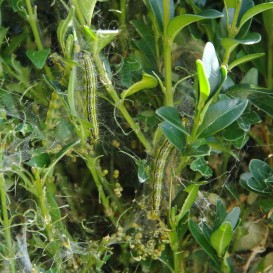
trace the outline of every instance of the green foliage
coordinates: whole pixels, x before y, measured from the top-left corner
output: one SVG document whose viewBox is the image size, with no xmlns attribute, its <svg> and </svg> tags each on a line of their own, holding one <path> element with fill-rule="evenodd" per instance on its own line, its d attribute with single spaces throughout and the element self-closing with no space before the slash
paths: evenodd
<svg viewBox="0 0 273 273">
<path fill-rule="evenodd" d="M 1 78 L 0 99 L 0 271 L 7 272 L 174 272 L 227 272 L 264 270 L 272 266 L 271 253 L 260 255 L 268 246 L 267 239 L 272 233 L 273 208 L 272 189 L 273 176 L 272 125 L 273 110 L 272 83 L 273 76 L 272 17 L 273 3 L 248 0 L 218 2 L 202 1 L 146 0 L 134 2 L 127 0 L 85 1 L 36 1 L 34 7 L 30 0 L 20 1 L 0 1 L 0 74 Z M 260 232 L 263 236 L 255 246 L 255 238 L 250 238 L 247 246 L 242 243 L 249 232 Z M 245 251 L 241 259 L 240 249 Z"/>
</svg>

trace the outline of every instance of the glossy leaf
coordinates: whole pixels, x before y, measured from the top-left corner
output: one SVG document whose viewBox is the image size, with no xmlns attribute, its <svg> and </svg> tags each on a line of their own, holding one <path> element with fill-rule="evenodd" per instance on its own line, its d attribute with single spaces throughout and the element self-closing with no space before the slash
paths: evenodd
<svg viewBox="0 0 273 273">
<path fill-rule="evenodd" d="M 182 29 L 190 24 L 201 20 L 208 19 L 213 19 L 218 18 L 223 16 L 223 14 L 218 11 L 210 9 L 206 10 L 204 10 L 200 12 L 201 13 L 195 15 L 193 14 L 185 14 L 178 16 L 174 17 L 170 22 L 167 29 L 169 35 L 172 41 L 174 40 L 177 35 Z"/>
<path fill-rule="evenodd" d="M 79 0 L 81 1 L 77 1 L 79 9 L 85 20 L 85 24 L 86 22 L 87 26 L 90 26 L 91 24 L 91 18 L 92 20 L 94 10 L 97 0 Z"/>
<path fill-rule="evenodd" d="M 152 10 L 155 16 L 159 26 L 160 26 L 161 30 L 163 30 L 163 18 L 164 14 L 163 3 L 164 0 L 145 0 L 149 2 Z M 174 4 L 173 0 L 171 0 L 169 1 L 170 5 L 169 9 L 170 13 L 170 18 L 172 19 L 174 15 Z"/>
<path fill-rule="evenodd" d="M 187 130 L 182 124 L 180 117 L 180 113 L 179 112 L 176 108 L 168 106 L 164 106 L 156 110 L 156 114 L 173 126 L 178 130 L 184 133 L 185 134 L 189 135 L 188 131 Z"/>
<path fill-rule="evenodd" d="M 272 195 L 272 191 L 263 181 L 259 181 L 255 180 L 251 174 L 252 173 L 243 173 L 240 177 L 240 178 L 239 182 L 241 186 L 251 191 L 261 194 L 267 194 Z"/>
<path fill-rule="evenodd" d="M 234 207 L 231 212 L 229 212 L 227 216 L 225 218 L 223 222 L 229 222 L 231 225 L 232 230 L 234 230 L 236 227 L 238 223 L 241 211 L 239 207 Z"/>
<path fill-rule="evenodd" d="M 206 137 L 212 135 L 225 128 L 240 117 L 244 111 L 247 105 L 247 100 L 231 99 L 224 99 L 210 106 L 205 115 L 203 122 L 199 128 L 197 134 L 201 137 Z"/>
<path fill-rule="evenodd" d="M 119 33 L 119 30 L 100 30 L 94 31 L 90 28 L 86 26 L 83 26 L 84 34 L 87 41 L 92 49 L 92 53 L 95 54 L 99 54 L 102 49 L 114 40 Z"/>
<path fill-rule="evenodd" d="M 259 109 L 263 111 L 272 117 L 273 117 L 273 96 L 265 96 L 262 94 L 253 94 L 248 97 L 248 100 Z"/>
<path fill-rule="evenodd" d="M 265 181 L 268 177 L 272 175 L 272 170 L 270 166 L 266 163 L 263 161 L 257 159 L 253 159 L 250 161 L 249 168 L 251 173 L 255 179 L 255 180 L 260 181 Z"/>
<path fill-rule="evenodd" d="M 207 144 L 200 145 L 196 143 L 193 143 L 192 145 L 185 147 L 187 148 L 183 151 L 183 155 L 185 156 L 189 156 L 194 157 L 210 155 L 211 149 L 209 145 Z"/>
<path fill-rule="evenodd" d="M 254 111 L 248 111 L 250 112 L 246 112 L 239 118 L 238 118 L 237 122 L 241 129 L 245 131 L 246 132 L 250 130 L 251 126 L 252 125 L 261 122 L 261 120 L 257 113 Z"/>
<path fill-rule="evenodd" d="M 240 23 L 238 27 L 238 29 L 242 29 L 241 28 L 247 21 L 251 19 L 256 15 L 266 10 L 271 9 L 273 8 L 273 2 L 269 2 L 271 3 L 265 3 L 257 5 L 251 8 L 244 13 L 240 21 Z"/>
<path fill-rule="evenodd" d="M 184 148 L 186 143 L 185 134 L 181 131 L 176 128 L 177 127 L 172 126 L 169 122 L 165 121 L 165 122 L 159 124 L 159 126 L 164 134 L 168 139 L 178 150 L 182 152 Z"/>
<path fill-rule="evenodd" d="M 231 52 L 240 44 L 247 45 L 249 45 L 257 43 L 261 40 L 261 35 L 257 33 L 248 33 L 245 37 L 241 39 L 223 38 L 221 41 L 222 44 L 225 50 Z"/>
<path fill-rule="evenodd" d="M 197 107 L 198 111 L 202 111 L 201 110 L 205 104 L 205 103 L 208 98 L 210 94 L 210 85 L 207 77 L 206 74 L 204 66 L 201 60 L 197 60 L 196 62 L 198 78 L 199 82 L 199 92 L 198 105 Z"/>
<path fill-rule="evenodd" d="M 225 128 L 223 132 L 223 136 L 226 140 L 230 141 L 234 141 L 240 139 L 243 135 L 244 137 L 245 132 L 241 129 L 237 122 L 234 122 L 229 126 Z"/>
<path fill-rule="evenodd" d="M 142 80 L 132 85 L 126 90 L 123 91 L 120 96 L 123 99 L 132 95 L 138 92 L 139 91 L 146 89 L 153 88 L 157 86 L 158 82 L 156 78 L 148 74 L 144 73 L 142 76 Z"/>
<path fill-rule="evenodd" d="M 216 217 L 215 217 L 213 230 L 214 230 L 218 229 L 223 222 L 225 218 L 227 215 L 226 209 L 221 200 L 218 199 L 216 203 Z"/>
<path fill-rule="evenodd" d="M 225 93 L 226 94 L 235 98 L 243 98 L 243 99 L 247 98 L 251 95 L 256 95 L 260 94 L 262 96 L 268 97 L 273 95 L 272 90 L 256 86 L 252 84 L 237 84 L 227 89 Z"/>
<path fill-rule="evenodd" d="M 221 77 L 220 67 L 218 59 L 216 54 L 215 49 L 212 43 L 208 42 L 205 46 L 202 59 L 203 64 L 206 76 L 209 82 L 210 90 L 211 93 L 214 94 L 216 90 L 220 83 Z"/>
<path fill-rule="evenodd" d="M 189 229 L 195 240 L 204 250 L 219 268 L 220 265 L 219 260 L 216 253 L 214 249 L 204 235 L 198 226 L 194 221 L 190 220 L 188 221 Z"/>
<path fill-rule="evenodd" d="M 246 133 L 239 138 L 233 141 L 231 141 L 232 144 L 235 148 L 240 149 L 244 147 L 249 139 L 249 137 Z"/>
<path fill-rule="evenodd" d="M 27 56 L 32 63 L 39 69 L 43 68 L 44 64 L 45 66 L 46 61 L 48 58 L 50 51 L 50 49 L 42 49 L 44 50 L 35 51 L 31 50 L 27 50 L 26 53 Z"/>
<path fill-rule="evenodd" d="M 244 75 L 244 76 L 240 82 L 242 84 L 252 84 L 257 86 L 258 84 L 258 77 L 259 73 L 257 68 L 253 67 Z"/>
<path fill-rule="evenodd" d="M 229 245 L 231 241 L 233 236 L 231 224 L 228 222 L 224 222 L 217 230 L 212 233 L 210 240 L 211 244 L 216 251 L 219 257 L 222 257 L 224 254 L 228 245 Z"/>
<path fill-rule="evenodd" d="M 198 193 L 198 192 L 200 185 L 196 184 L 192 184 L 188 186 L 183 190 L 188 193 L 186 200 L 185 200 L 181 209 L 179 213 L 176 218 L 177 218 L 177 222 L 178 222 L 188 213 L 195 201 L 197 197 Z"/>
<path fill-rule="evenodd" d="M 205 178 L 207 178 L 211 177 L 213 173 L 211 168 L 209 167 L 207 163 L 203 157 L 200 157 L 196 159 L 191 163 L 190 167 L 193 171 L 197 171 L 201 173 Z"/>
<path fill-rule="evenodd" d="M 261 57 L 265 56 L 265 53 L 257 53 L 253 54 L 250 54 L 242 57 L 235 60 L 230 64 L 229 63 L 229 68 L 230 70 L 237 66 L 246 62 L 248 62 Z"/>
</svg>

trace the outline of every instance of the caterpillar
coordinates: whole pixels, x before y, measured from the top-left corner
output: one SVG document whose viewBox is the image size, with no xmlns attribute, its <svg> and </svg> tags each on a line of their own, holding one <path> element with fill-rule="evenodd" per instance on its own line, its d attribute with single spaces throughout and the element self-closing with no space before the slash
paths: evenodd
<svg viewBox="0 0 273 273">
<path fill-rule="evenodd" d="M 94 64 L 90 53 L 86 51 L 81 51 L 77 54 L 77 58 L 83 72 L 83 84 L 85 97 L 86 103 L 85 101 L 87 117 L 88 121 L 92 124 L 92 128 L 90 129 L 91 133 L 91 142 L 94 144 L 98 143 L 99 139 L 99 126 L 96 106 L 97 102 L 97 90 L 96 86 L 97 84 L 97 80 L 95 66 Z"/>
<path fill-rule="evenodd" d="M 152 202 L 152 216 L 155 218 L 159 218 L 160 214 L 161 202 L 162 198 L 163 178 L 164 178 L 165 170 L 167 164 L 167 160 L 174 146 L 167 141 L 166 140 L 160 148 L 156 158 L 155 159 L 154 169 L 153 180 Z"/>
</svg>

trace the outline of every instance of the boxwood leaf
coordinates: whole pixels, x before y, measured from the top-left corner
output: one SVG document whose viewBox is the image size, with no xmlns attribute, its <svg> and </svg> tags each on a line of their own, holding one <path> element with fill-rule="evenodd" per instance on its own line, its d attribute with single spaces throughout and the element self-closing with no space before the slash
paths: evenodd
<svg viewBox="0 0 273 273">
<path fill-rule="evenodd" d="M 257 159 L 253 159 L 250 161 L 249 168 L 251 173 L 255 179 L 255 180 L 260 181 L 265 181 L 268 177 L 272 175 L 272 171 L 270 166 L 266 163 L 263 161 Z"/>
<path fill-rule="evenodd" d="M 209 81 L 207 77 L 203 63 L 201 60 L 197 60 L 196 62 L 198 78 L 199 82 L 199 92 L 198 105 L 197 107 L 198 111 L 201 111 L 206 101 L 210 94 L 210 86 Z"/>
<path fill-rule="evenodd" d="M 205 178 L 207 178 L 211 177 L 213 173 L 212 170 L 207 164 L 206 159 L 205 161 L 204 157 L 200 157 L 196 159 L 191 163 L 190 167 L 193 171 L 197 171 L 201 173 Z"/>
<path fill-rule="evenodd" d="M 146 89 L 153 88 L 157 86 L 158 82 L 156 78 L 148 74 L 144 73 L 142 76 L 142 80 L 132 85 L 126 90 L 123 91 L 120 96 L 121 96 L 122 99 L 126 99 L 125 98 L 134 94 L 141 90 Z"/>
<path fill-rule="evenodd" d="M 188 221 L 189 229 L 197 243 L 199 244 L 210 257 L 219 268 L 220 266 L 219 260 L 216 253 L 214 249 L 204 235 L 198 226 L 194 221 L 190 220 Z"/>
<path fill-rule="evenodd" d="M 270 3 L 265 3 L 254 6 L 245 12 L 242 17 L 240 21 L 238 28 L 239 31 L 243 25 L 249 20 L 251 19 L 256 15 L 266 10 L 271 9 L 273 8 L 273 2 L 268 2 Z"/>
<path fill-rule="evenodd" d="M 205 137 L 210 136 L 227 127 L 241 116 L 245 109 L 247 105 L 247 100 L 233 99 L 227 99 L 221 100 L 214 104 L 209 107 L 204 117 L 203 122 L 198 129 L 197 134 L 200 137 Z"/>
<path fill-rule="evenodd" d="M 173 126 L 178 130 L 182 132 L 187 135 L 189 135 L 188 131 L 187 130 L 182 124 L 180 117 L 180 113 L 179 112 L 176 108 L 168 106 L 163 106 L 156 110 L 156 114 L 158 115 L 166 121 Z"/>
<path fill-rule="evenodd" d="M 219 257 L 222 257 L 224 254 L 228 245 L 229 245 L 232 239 L 233 235 L 231 224 L 229 222 L 225 222 L 221 224 L 221 225 L 217 230 L 212 233 L 210 240 L 211 244 L 215 250 L 216 250 Z"/>
<path fill-rule="evenodd" d="M 192 23 L 205 19 L 213 19 L 218 18 L 223 16 L 223 14 L 216 10 L 208 9 L 204 10 L 197 14 L 185 14 L 178 16 L 174 17 L 170 22 L 167 30 L 170 37 L 172 41 L 174 40 L 177 35 L 183 28 Z"/>
<path fill-rule="evenodd" d="M 232 230 L 234 230 L 238 223 L 241 211 L 239 207 L 234 207 L 230 213 L 228 213 L 228 214 L 225 218 L 223 222 L 229 222 L 231 224 Z"/>
<path fill-rule="evenodd" d="M 32 63 L 39 69 L 43 68 L 44 65 L 49 55 L 50 51 L 50 49 L 42 49 L 44 50 L 35 51 L 31 50 L 27 50 L 26 53 L 27 56 Z"/>
<path fill-rule="evenodd" d="M 212 43 L 208 42 L 205 46 L 203 54 L 202 60 L 205 70 L 206 78 L 208 79 L 211 93 L 214 94 L 214 93 L 219 85 L 221 80 L 221 75 L 219 62 L 216 54 L 215 49 Z"/>
<path fill-rule="evenodd" d="M 264 53 L 254 53 L 256 54 L 252 54 L 246 55 L 235 60 L 228 66 L 229 70 L 230 70 L 237 66 L 246 62 L 252 61 L 253 60 L 264 56 L 266 54 Z"/>
<path fill-rule="evenodd" d="M 159 124 L 159 126 L 163 132 L 164 134 L 168 139 L 178 150 L 182 152 L 184 148 L 186 143 L 185 134 L 181 131 L 179 130 L 171 124 L 169 122 L 165 121 L 165 122 Z"/>
</svg>

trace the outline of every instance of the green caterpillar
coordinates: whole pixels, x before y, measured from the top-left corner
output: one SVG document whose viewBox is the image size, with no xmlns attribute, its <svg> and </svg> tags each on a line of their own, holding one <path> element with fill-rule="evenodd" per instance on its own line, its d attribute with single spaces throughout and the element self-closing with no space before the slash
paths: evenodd
<svg viewBox="0 0 273 273">
<path fill-rule="evenodd" d="M 174 146 L 167 141 L 165 141 L 159 150 L 159 151 L 155 160 L 153 179 L 152 203 L 152 217 L 155 218 L 159 218 L 161 205 L 162 196 L 163 180 L 167 163 L 167 160 Z"/>
<path fill-rule="evenodd" d="M 90 129 L 91 133 L 91 142 L 94 144 L 98 143 L 99 139 L 99 127 L 96 104 L 97 106 L 97 80 L 95 66 L 92 59 L 91 54 L 86 51 L 80 51 L 77 55 L 77 60 L 83 73 L 83 82 L 82 80 L 84 91 L 83 89 L 83 94 L 85 94 L 85 98 L 82 98 L 87 101 L 83 104 L 86 105 L 87 120 L 92 124 L 92 128 Z"/>
</svg>

